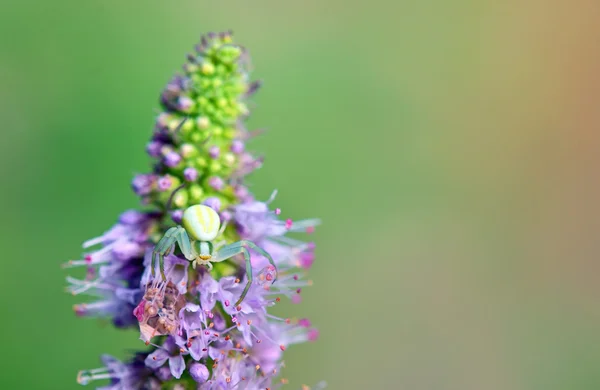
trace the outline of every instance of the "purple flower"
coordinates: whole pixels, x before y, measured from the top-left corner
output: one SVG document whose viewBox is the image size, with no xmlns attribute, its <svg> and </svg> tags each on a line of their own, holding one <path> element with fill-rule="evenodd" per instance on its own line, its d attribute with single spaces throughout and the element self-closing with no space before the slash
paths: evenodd
<svg viewBox="0 0 600 390">
<path fill-rule="evenodd" d="M 67 290 L 74 295 L 89 294 L 101 298 L 94 302 L 74 305 L 75 313 L 80 316 L 107 317 L 111 318 L 116 326 L 121 327 L 131 326 L 136 322 L 131 312 L 141 294 L 139 287 L 139 281 L 143 268 L 138 262 L 142 257 L 145 250 L 148 230 L 153 223 L 153 216 L 135 211 L 127 211 L 121 215 L 117 224 L 103 235 L 84 243 L 84 248 L 90 248 L 102 243 L 101 248 L 84 254 L 84 259 L 70 261 L 65 265 L 69 267 L 83 266 L 87 268 L 85 279 L 78 279 L 71 277 L 66 277 L 69 284 Z"/>
<path fill-rule="evenodd" d="M 218 146 L 213 146 L 209 148 L 209 155 L 212 159 L 216 159 L 218 158 L 220 154 L 220 150 Z"/>
<path fill-rule="evenodd" d="M 247 175 L 257 169 L 261 167 L 263 162 L 263 158 L 257 158 L 248 153 L 240 153 L 240 159 L 238 168 L 236 172 L 236 176 L 242 177 Z"/>
<path fill-rule="evenodd" d="M 247 296 L 239 306 L 235 307 L 234 305 L 240 296 L 245 285 L 241 283 L 236 277 L 224 277 L 219 280 L 218 298 L 223 304 L 223 310 L 228 314 L 234 316 L 243 313 L 250 313 L 254 312 L 253 307 L 250 302 L 260 298 L 260 296 L 256 296 L 252 294 L 255 289 L 250 289 Z"/>
<path fill-rule="evenodd" d="M 286 232 L 285 226 L 282 222 L 278 220 L 276 214 L 269 211 L 267 203 L 256 201 L 253 202 L 240 204 L 234 208 L 234 219 L 238 226 L 238 230 L 241 236 L 248 240 L 255 242 L 260 245 L 260 242 L 267 237 L 284 235 Z"/>
<path fill-rule="evenodd" d="M 174 378 L 179 379 L 185 369 L 185 362 L 179 348 L 172 337 L 168 337 L 164 344 L 162 346 L 146 357 L 145 363 L 148 368 L 155 370 L 161 367 L 168 359 L 171 374 Z"/>
<path fill-rule="evenodd" d="M 150 194 L 156 184 L 156 179 L 155 175 L 149 174 L 141 174 L 136 176 L 135 176 L 132 182 L 132 188 L 136 194 L 142 196 Z"/>
<path fill-rule="evenodd" d="M 176 287 L 180 294 L 185 294 L 187 289 L 189 262 L 173 255 L 169 255 L 164 258 L 166 281 L 173 283 Z M 159 265 L 157 260 L 155 267 L 155 273 L 153 278 L 151 266 L 152 251 L 148 250 L 145 255 L 144 260 L 145 270 L 141 278 L 140 284 L 140 288 L 144 288 L 150 284 L 154 284 L 158 285 L 165 282 L 161 279 Z"/>
<path fill-rule="evenodd" d="M 215 190 L 219 191 L 223 190 L 223 189 L 225 185 L 224 180 L 217 176 L 212 176 L 214 177 L 209 178 L 208 184 Z"/>
<path fill-rule="evenodd" d="M 314 247 L 315 247 L 313 243 L 308 243 L 307 247 L 306 245 L 306 250 L 299 253 L 298 258 L 299 256 L 299 266 L 307 270 L 311 268 L 315 258 L 314 251 Z"/>
<path fill-rule="evenodd" d="M 165 155 L 164 160 L 165 165 L 172 168 L 177 166 L 181 161 L 182 160 L 181 156 L 177 153 L 173 151 L 169 152 Z"/>
<path fill-rule="evenodd" d="M 191 377 L 198 383 L 205 383 L 209 377 L 210 374 L 206 366 L 202 364 L 196 363 L 192 363 L 189 369 Z"/>
<path fill-rule="evenodd" d="M 193 100 L 186 96 L 180 96 L 178 99 L 178 105 L 179 109 L 183 111 L 187 111 L 192 107 L 194 103 Z"/>
<path fill-rule="evenodd" d="M 102 355 L 101 357 L 104 367 L 97 369 L 79 371 L 77 378 L 78 383 L 85 385 L 95 380 L 101 380 L 110 379 L 110 385 L 99 388 L 105 390 L 136 389 L 144 388 L 151 389 L 160 389 L 160 384 L 151 377 L 151 371 L 145 366 L 144 362 L 145 356 L 142 354 L 137 354 L 130 362 L 124 363 L 109 355 Z"/>
<path fill-rule="evenodd" d="M 108 283 L 100 283 L 97 281 L 79 280 L 74 278 L 68 277 L 67 281 L 71 284 L 67 289 L 75 294 L 84 290 L 88 293 L 92 293 L 96 296 L 102 298 L 94 302 L 78 304 L 74 305 L 74 311 L 78 316 L 101 317 L 107 317 L 112 318 L 114 324 L 119 327 L 124 327 L 132 325 L 136 323 L 135 319 L 131 314 L 131 310 L 135 305 L 138 298 L 142 293 L 140 289 L 129 289 L 116 285 L 112 285 Z"/>
<path fill-rule="evenodd" d="M 186 181 L 193 182 L 197 180 L 199 175 L 198 176 L 198 171 L 194 168 L 193 167 L 189 167 L 185 169 L 183 173 Z"/>
<path fill-rule="evenodd" d="M 152 157 L 158 157 L 161 155 L 161 151 L 163 146 L 163 144 L 157 141 L 153 140 L 147 144 L 146 149 L 147 153 Z"/>
<path fill-rule="evenodd" d="M 163 176 L 158 179 L 158 189 L 163 192 L 168 190 L 172 187 L 173 183 L 172 179 L 170 177 L 166 176 Z"/>
<path fill-rule="evenodd" d="M 244 151 L 245 147 L 244 143 L 242 141 L 238 140 L 234 140 L 231 145 L 230 150 L 235 154 L 240 154 Z"/>
<path fill-rule="evenodd" d="M 182 224 L 183 210 L 173 210 L 171 213 L 171 219 L 172 219 L 174 223 L 178 224 Z"/>
<path fill-rule="evenodd" d="M 191 303 L 187 303 L 185 307 L 180 311 L 180 318 L 183 328 L 188 332 L 195 330 L 202 329 L 203 324 L 207 321 L 203 317 L 202 312 L 199 305 Z"/>
<path fill-rule="evenodd" d="M 279 374 L 279 370 L 275 369 L 271 371 L 257 369 L 256 364 L 250 359 L 226 358 L 221 359 L 218 364 L 213 370 L 213 375 L 209 380 L 199 387 L 199 389 L 206 390 L 214 390 L 231 388 L 231 384 L 240 384 L 240 388 L 253 389 L 259 389 L 270 388 L 272 383 L 273 378 Z"/>
<path fill-rule="evenodd" d="M 205 205 L 210 207 L 216 211 L 219 212 L 221 208 L 221 200 L 215 197 L 209 197 L 202 203 Z"/>
<path fill-rule="evenodd" d="M 235 196 L 243 203 L 249 199 L 249 192 L 247 187 L 242 185 L 239 185 L 235 187 L 234 192 Z"/>
<path fill-rule="evenodd" d="M 205 273 L 200 280 L 198 288 L 200 299 L 201 306 L 203 310 L 211 311 L 214 307 L 216 303 L 217 299 L 217 295 L 219 291 L 219 283 L 212 278 L 208 273 Z"/>
<path fill-rule="evenodd" d="M 231 212 L 227 210 L 223 210 L 220 214 L 221 220 L 223 223 L 226 222 L 230 222 L 232 218 L 233 217 Z"/>
</svg>

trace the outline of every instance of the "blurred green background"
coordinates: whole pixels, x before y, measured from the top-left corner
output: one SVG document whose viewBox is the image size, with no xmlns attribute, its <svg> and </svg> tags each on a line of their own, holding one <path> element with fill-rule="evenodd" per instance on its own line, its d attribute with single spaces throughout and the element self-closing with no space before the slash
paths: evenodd
<svg viewBox="0 0 600 390">
<path fill-rule="evenodd" d="M 2 345 L 0 387 L 8 389 L 75 389 L 78 369 L 98 367 L 100 352 L 124 357 L 126 350 L 142 347 L 136 331 L 116 331 L 107 322 L 75 318 L 70 305 L 80 300 L 63 293 L 65 272 L 59 264 L 80 255 L 80 243 L 108 229 L 122 210 L 139 205 L 129 186 L 133 174 L 149 169 L 144 147 L 152 131 L 159 93 L 203 32 L 231 29 L 252 54 L 256 77 L 266 82 L 253 101 L 250 127 L 269 130 L 250 147 L 266 156 L 265 166 L 251 177 L 252 190 L 263 200 L 278 187 L 277 207 L 293 218 L 320 216 L 325 224 L 316 232 L 317 260 L 311 274 L 315 284 L 305 292 L 303 304 L 282 309 L 290 315 L 309 316 L 321 331 L 320 341 L 291 348 L 285 355 L 291 390 L 326 379 L 330 389 L 487 389 L 600 389 L 599 227 L 600 97 L 600 3 L 591 0 L 423 1 L 190 1 L 3 1 L 0 6 L 0 117 L 3 123 L 0 159 L 3 265 L 0 272 L 0 290 Z"/>
</svg>

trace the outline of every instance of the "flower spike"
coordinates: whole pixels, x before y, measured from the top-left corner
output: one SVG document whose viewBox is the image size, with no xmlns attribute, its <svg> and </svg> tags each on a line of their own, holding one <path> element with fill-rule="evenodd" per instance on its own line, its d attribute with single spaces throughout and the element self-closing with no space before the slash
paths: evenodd
<svg viewBox="0 0 600 390">
<path fill-rule="evenodd" d="M 66 268 L 84 267 L 85 277 L 67 277 L 67 291 L 76 296 L 93 295 L 95 300 L 74 305 L 77 316 L 109 318 L 118 328 L 137 328 L 140 332 L 140 347 L 144 350 L 123 361 L 104 354 L 101 358 L 104 367 L 80 372 L 76 380 L 84 385 L 97 380 L 110 380 L 105 389 L 148 389 L 171 388 L 218 389 L 278 389 L 288 381 L 280 376 L 283 365 L 282 358 L 292 345 L 318 339 L 318 331 L 308 319 L 296 320 L 273 315 L 270 309 L 284 299 L 299 304 L 301 290 L 313 283 L 303 277 L 314 262 L 314 245 L 288 236 L 289 232 L 312 232 L 320 222 L 316 219 L 302 220 L 280 219 L 281 209 L 271 207 L 277 195 L 276 189 L 265 202 L 257 201 L 245 183 L 245 177 L 262 166 L 264 160 L 246 149 L 246 141 L 257 132 L 247 130 L 244 123 L 250 113 L 246 101 L 259 90 L 261 82 L 249 80 L 250 63 L 248 51 L 234 42 L 231 32 L 206 34 L 188 57 L 182 72 L 170 80 L 160 95 L 161 110 L 157 115 L 153 134 L 145 149 L 152 160 L 152 171 L 136 175 L 131 183 L 133 191 L 139 196 L 145 211 L 130 210 L 123 213 L 113 227 L 100 236 L 84 243 L 85 251 L 80 259 L 66 262 Z M 313 389 L 323 389 L 323 383 Z"/>
</svg>

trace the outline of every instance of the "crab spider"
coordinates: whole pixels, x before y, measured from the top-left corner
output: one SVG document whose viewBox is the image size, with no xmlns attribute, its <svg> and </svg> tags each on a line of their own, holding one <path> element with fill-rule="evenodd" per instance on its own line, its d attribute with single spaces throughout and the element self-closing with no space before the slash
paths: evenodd
<svg viewBox="0 0 600 390">
<path fill-rule="evenodd" d="M 267 258 L 270 264 L 276 269 L 273 259 L 267 252 L 250 241 L 242 240 L 222 247 L 216 250 L 212 241 L 223 231 L 226 225 L 221 226 L 219 215 L 210 207 L 203 205 L 194 205 L 184 211 L 182 219 L 182 226 L 170 227 L 153 249 L 151 271 L 154 278 L 155 272 L 156 256 L 159 260 L 159 267 L 162 279 L 166 281 L 164 270 L 164 257 L 172 253 L 177 243 L 184 257 L 193 264 L 194 269 L 198 264 L 206 266 L 209 270 L 213 268 L 211 262 L 222 262 L 240 253 L 244 255 L 246 265 L 247 283 L 240 297 L 235 305 L 239 305 L 245 297 L 252 283 L 252 268 L 250 258 L 249 247 Z"/>
</svg>

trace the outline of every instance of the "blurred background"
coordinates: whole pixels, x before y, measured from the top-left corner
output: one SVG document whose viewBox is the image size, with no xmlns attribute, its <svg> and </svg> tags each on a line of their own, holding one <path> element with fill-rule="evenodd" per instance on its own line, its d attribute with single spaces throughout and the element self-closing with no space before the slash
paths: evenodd
<svg viewBox="0 0 600 390">
<path fill-rule="evenodd" d="M 149 170 L 144 148 L 152 130 L 160 92 L 203 32 L 233 29 L 237 41 L 251 50 L 256 77 L 266 82 L 254 99 L 250 127 L 269 130 L 250 147 L 266 156 L 265 166 L 251 177 L 252 190 L 265 200 L 274 188 L 280 189 L 276 205 L 293 218 L 320 216 L 325 224 L 316 232 L 317 260 L 312 270 L 313 287 L 305 291 L 303 304 L 282 309 L 287 315 L 308 316 L 322 331 L 319 342 L 292 347 L 285 353 L 290 390 L 325 379 L 331 389 L 489 389 L 600 389 L 599 229 L 600 97 L 600 3 L 594 0 L 418 1 L 223 1 L 30 1 L 4 0 L 0 6 L 0 112 L 3 139 L 0 143 L 0 171 L 2 216 L 0 290 L 2 344 L 0 385 L 7 389 L 76 389 L 76 371 L 100 366 L 99 353 L 125 357 L 127 350 L 142 347 L 136 331 L 117 331 L 104 321 L 75 318 L 70 306 L 81 299 L 63 293 L 67 273 L 59 264 L 80 255 L 80 243 L 109 229 L 122 210 L 139 206 L 129 186 L 133 174 Z"/>
</svg>

